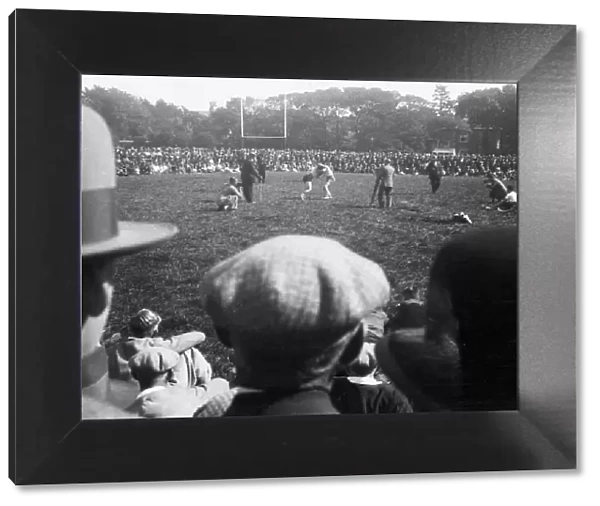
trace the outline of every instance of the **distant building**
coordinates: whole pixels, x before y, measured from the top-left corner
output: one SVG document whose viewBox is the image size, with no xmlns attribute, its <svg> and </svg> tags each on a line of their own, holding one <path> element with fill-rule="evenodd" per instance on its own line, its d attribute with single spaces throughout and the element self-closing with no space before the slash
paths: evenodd
<svg viewBox="0 0 600 506">
<path fill-rule="evenodd" d="M 119 140 L 118 143 L 121 147 L 132 147 L 132 146 L 136 147 L 143 146 L 149 144 L 149 141 L 144 137 L 134 137 L 132 138 Z"/>
<path fill-rule="evenodd" d="M 454 149 L 456 154 L 480 154 L 484 155 L 502 153 L 502 148 L 501 141 L 502 135 L 502 131 L 498 129 L 476 127 L 472 129 L 456 128 L 443 128 L 433 133 L 431 137 L 427 140 L 427 152 L 433 152 L 436 150 L 449 150 Z"/>
</svg>

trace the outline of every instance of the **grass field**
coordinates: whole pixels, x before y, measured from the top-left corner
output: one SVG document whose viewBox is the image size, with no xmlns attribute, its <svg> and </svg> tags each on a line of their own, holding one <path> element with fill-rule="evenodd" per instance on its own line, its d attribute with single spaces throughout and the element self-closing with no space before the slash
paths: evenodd
<svg viewBox="0 0 600 506">
<path fill-rule="evenodd" d="M 353 174 L 336 174 L 336 182 L 330 185 L 334 200 L 323 200 L 320 182 L 315 184 L 310 200 L 302 202 L 299 197 L 303 187 L 299 173 L 269 173 L 259 202 L 258 186 L 254 186 L 256 205 L 241 204 L 236 212 L 217 212 L 215 202 L 219 191 L 229 176 L 224 174 L 142 176 L 118 179 L 120 220 L 171 222 L 177 225 L 181 231 L 175 239 L 158 248 L 120 261 L 118 265 L 115 293 L 107 333 L 119 330 L 132 314 L 143 308 L 152 309 L 162 316 L 161 335 L 168 336 L 191 330 L 201 330 L 209 336 L 201 349 L 213 366 L 216 375 L 231 379 L 232 366 L 225 350 L 214 336 L 211 321 L 201 307 L 198 287 L 205 272 L 216 263 L 264 239 L 280 234 L 305 234 L 327 236 L 382 265 L 393 288 L 401 288 L 411 283 L 424 290 L 431 261 L 440 245 L 454 234 L 478 227 L 516 225 L 516 213 L 500 213 L 482 208 L 490 200 L 482 178 L 445 177 L 437 194 L 432 195 L 426 176 L 400 176 L 395 179 L 394 208 L 382 210 L 368 205 L 374 181 L 373 175 Z M 471 217 L 473 225 L 451 223 L 451 216 L 463 211 Z"/>
</svg>

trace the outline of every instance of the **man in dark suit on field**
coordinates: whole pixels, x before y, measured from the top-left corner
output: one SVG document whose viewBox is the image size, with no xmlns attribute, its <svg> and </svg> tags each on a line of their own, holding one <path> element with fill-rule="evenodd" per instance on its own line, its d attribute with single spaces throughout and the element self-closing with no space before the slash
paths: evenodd
<svg viewBox="0 0 600 506">
<path fill-rule="evenodd" d="M 258 172 L 260 175 L 262 179 L 261 183 L 264 184 L 266 180 L 266 165 L 262 156 L 258 154 L 257 158 Z"/>
<path fill-rule="evenodd" d="M 243 195 L 248 203 L 253 203 L 253 186 L 255 182 L 263 179 L 256 168 L 256 155 L 252 152 L 243 162 L 240 170 Z"/>
<path fill-rule="evenodd" d="M 432 191 L 435 195 L 441 184 L 442 173 L 442 169 L 435 157 L 427 164 L 426 172 L 430 180 Z"/>
</svg>

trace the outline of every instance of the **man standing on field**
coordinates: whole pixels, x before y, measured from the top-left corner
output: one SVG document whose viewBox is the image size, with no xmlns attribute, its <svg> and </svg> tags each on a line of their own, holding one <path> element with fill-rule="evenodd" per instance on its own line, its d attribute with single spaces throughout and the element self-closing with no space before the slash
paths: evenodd
<svg viewBox="0 0 600 506">
<path fill-rule="evenodd" d="M 253 186 L 255 181 L 259 181 L 263 180 L 256 168 L 256 157 L 254 153 L 252 153 L 244 160 L 240 170 L 243 195 L 248 203 L 253 203 Z"/>
<path fill-rule="evenodd" d="M 442 170 L 436 158 L 434 156 L 433 159 L 427 164 L 426 168 L 426 172 L 430 180 L 431 188 L 434 195 L 439 188 L 441 184 Z"/>
<path fill-rule="evenodd" d="M 376 181 L 371 200 L 372 205 L 377 193 L 379 206 L 381 208 L 392 208 L 392 203 L 393 181 L 395 171 L 389 158 L 384 160 L 385 165 L 376 170 Z"/>
</svg>

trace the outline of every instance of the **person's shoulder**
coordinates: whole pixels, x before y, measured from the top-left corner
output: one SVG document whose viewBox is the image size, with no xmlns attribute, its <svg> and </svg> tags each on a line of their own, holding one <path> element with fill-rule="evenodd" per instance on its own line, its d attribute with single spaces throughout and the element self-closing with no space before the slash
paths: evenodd
<svg viewBox="0 0 600 506">
<path fill-rule="evenodd" d="M 407 397 L 393 386 L 386 383 L 379 384 L 378 390 L 381 401 L 386 405 L 385 412 L 400 413 L 407 413 L 412 412 L 412 407 Z"/>
</svg>

